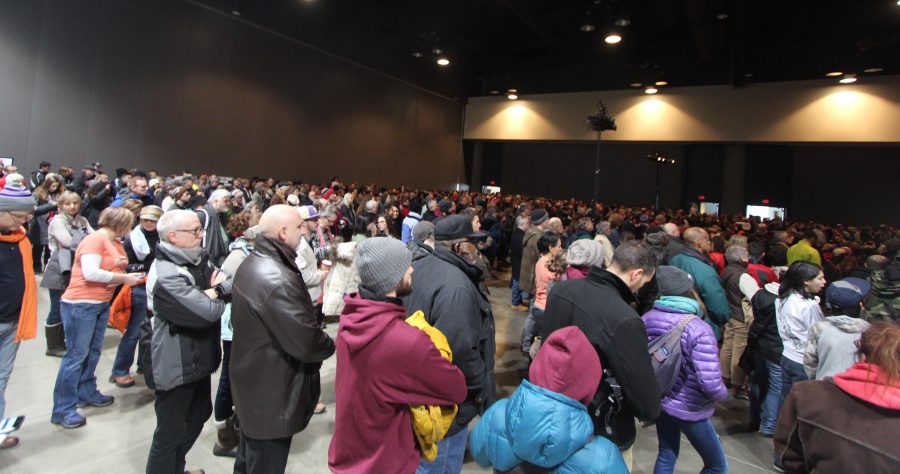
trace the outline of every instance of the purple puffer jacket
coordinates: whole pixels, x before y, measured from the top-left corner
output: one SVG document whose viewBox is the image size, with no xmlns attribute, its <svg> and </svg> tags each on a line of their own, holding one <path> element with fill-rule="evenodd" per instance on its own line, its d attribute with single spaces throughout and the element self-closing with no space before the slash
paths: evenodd
<svg viewBox="0 0 900 474">
<path fill-rule="evenodd" d="M 715 402 L 727 398 L 727 390 L 722 380 L 716 340 L 711 327 L 700 318 L 696 318 L 687 324 L 681 338 L 682 358 L 681 370 L 670 393 L 663 396 L 662 409 L 668 414 L 676 418 L 687 421 L 697 421 L 710 418 L 715 411 Z M 642 318 L 647 330 L 648 340 L 652 340 L 664 334 L 676 325 L 688 313 L 655 305 L 652 310 L 646 313 Z"/>
</svg>

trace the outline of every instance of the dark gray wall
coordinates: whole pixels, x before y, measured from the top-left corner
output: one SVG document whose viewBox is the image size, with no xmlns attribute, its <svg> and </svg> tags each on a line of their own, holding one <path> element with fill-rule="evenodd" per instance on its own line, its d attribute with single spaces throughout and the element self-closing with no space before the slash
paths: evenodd
<svg viewBox="0 0 900 474">
<path fill-rule="evenodd" d="M 686 208 L 701 195 L 709 202 L 724 203 L 726 197 L 731 198 L 732 212 L 743 213 L 748 204 L 763 205 L 763 200 L 776 207 L 785 207 L 789 218 L 831 223 L 900 225 L 900 146 L 777 145 L 669 144 L 665 145 L 605 143 L 601 145 L 600 199 L 612 203 L 649 206 L 654 202 L 655 163 L 643 158 L 649 153 L 658 151 L 676 160 L 676 165 L 661 168 L 660 204 L 664 207 Z M 595 144 L 559 142 L 494 141 L 483 143 L 481 185 L 495 180 L 504 192 L 546 197 L 592 199 Z M 743 163 L 738 170 L 726 161 L 739 155 Z M 471 155 L 476 142 L 466 141 L 466 154 Z"/>
<path fill-rule="evenodd" d="M 900 225 L 900 147 L 824 146 L 798 146 L 794 148 L 792 199 L 792 207 L 788 216 L 797 219 L 817 219 L 820 215 L 825 222 L 852 224 L 879 224 Z"/>
<path fill-rule="evenodd" d="M 592 199 L 593 195 L 596 144 L 586 143 L 507 142 L 492 142 L 485 149 L 482 183 L 496 181 L 504 192 L 560 198 Z M 599 199 L 603 201 L 637 205 L 653 205 L 655 198 L 655 176 L 656 164 L 646 159 L 646 155 L 657 151 L 676 161 L 675 165 L 661 167 L 660 182 L 660 204 L 664 207 L 679 207 L 682 197 L 683 147 L 679 145 L 665 145 L 602 143 L 600 148 Z"/>
<path fill-rule="evenodd" d="M 427 187 L 447 185 L 462 179 L 463 165 L 461 143 L 462 105 L 194 5 L 176 0 L 0 0 L 0 156 L 13 156 L 22 171 L 33 171 L 41 160 L 78 167 L 88 161 L 101 161 L 109 172 L 118 167 L 156 168 L 165 173 L 187 170 L 237 176 L 264 175 L 320 180 L 336 175 L 346 179 Z"/>
</svg>

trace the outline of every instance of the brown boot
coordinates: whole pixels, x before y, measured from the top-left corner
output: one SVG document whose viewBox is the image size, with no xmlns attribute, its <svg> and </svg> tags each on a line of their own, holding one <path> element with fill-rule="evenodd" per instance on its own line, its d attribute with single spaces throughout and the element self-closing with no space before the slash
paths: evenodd
<svg viewBox="0 0 900 474">
<path fill-rule="evenodd" d="M 66 353 L 67 349 L 65 342 L 64 329 L 63 324 L 62 323 L 52 326 L 45 326 L 45 333 L 47 341 L 47 349 L 45 353 L 47 356 L 56 357 L 61 357 Z"/>
<path fill-rule="evenodd" d="M 236 457 L 236 453 L 239 440 L 239 433 L 235 425 L 235 417 L 233 416 L 222 422 L 214 422 L 217 429 L 217 440 L 214 445 L 213 452 L 214 456 L 232 457 Z"/>
</svg>

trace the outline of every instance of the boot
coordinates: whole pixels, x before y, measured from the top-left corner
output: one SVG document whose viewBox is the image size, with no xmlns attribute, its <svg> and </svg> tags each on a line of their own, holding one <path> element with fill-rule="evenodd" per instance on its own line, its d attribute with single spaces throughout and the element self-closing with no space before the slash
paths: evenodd
<svg viewBox="0 0 900 474">
<path fill-rule="evenodd" d="M 61 357 L 66 353 L 67 349 L 65 341 L 64 330 L 63 323 L 52 326 L 45 326 L 45 331 L 47 342 L 47 349 L 45 353 L 47 356 L 56 357 Z"/>
<path fill-rule="evenodd" d="M 235 415 L 224 421 L 215 421 L 214 424 L 217 429 L 217 440 L 214 445 L 213 452 L 214 456 L 232 457 L 236 457 L 237 448 L 239 441 L 239 434 L 235 424 Z"/>
</svg>

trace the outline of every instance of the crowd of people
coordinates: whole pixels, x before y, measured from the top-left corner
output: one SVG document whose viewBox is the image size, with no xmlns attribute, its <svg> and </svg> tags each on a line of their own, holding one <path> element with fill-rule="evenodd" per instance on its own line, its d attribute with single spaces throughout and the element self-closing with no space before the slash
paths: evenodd
<svg viewBox="0 0 900 474">
<path fill-rule="evenodd" d="M 185 473 L 185 457 L 211 415 L 217 432 L 213 454 L 235 457 L 234 473 L 284 472 L 293 436 L 323 410 L 318 368 L 336 353 L 335 425 L 327 462 L 332 472 L 460 472 L 467 449 L 479 464 L 499 472 L 629 472 L 637 422 L 655 423 L 659 446 L 654 472 L 674 472 L 683 433 L 703 460 L 705 472 L 728 472 L 728 462 L 711 419 L 721 399 L 747 400 L 746 424 L 761 436 L 773 439 L 773 467 L 791 472 L 899 471 L 900 447 L 883 433 L 900 432 L 900 233 L 891 226 L 852 226 L 703 214 L 690 210 L 658 209 L 508 195 L 382 187 L 333 180 L 317 184 L 261 178 L 250 179 L 119 169 L 110 177 L 98 162 L 85 165 L 79 173 L 44 162 L 27 178 L 8 165 L 0 178 L 0 284 L 8 293 L 0 303 L 0 420 L 5 414 L 5 392 L 20 342 L 37 336 L 37 288 L 47 288 L 50 306 L 44 321 L 48 356 L 60 358 L 50 422 L 70 430 L 88 423 L 78 408 L 113 406 L 115 397 L 101 393 L 95 372 L 108 325 L 122 333 L 108 383 L 132 388 L 139 373 L 155 394 L 156 426 L 146 467 L 148 473 Z M 510 271 L 510 311 L 525 318 L 521 344 L 524 379 L 511 398 L 498 401 L 494 373 L 495 327 L 487 280 Z M 3 434 L 0 449 L 14 448 L 20 439 Z M 340 323 L 334 340 L 323 330 L 336 318 Z M 210 375 L 221 372 L 213 399 Z"/>
</svg>

